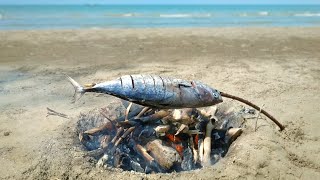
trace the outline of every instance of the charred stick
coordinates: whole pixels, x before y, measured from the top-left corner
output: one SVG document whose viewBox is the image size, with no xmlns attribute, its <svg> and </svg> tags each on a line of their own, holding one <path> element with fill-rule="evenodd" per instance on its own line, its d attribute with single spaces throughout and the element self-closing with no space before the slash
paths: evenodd
<svg viewBox="0 0 320 180">
<path fill-rule="evenodd" d="M 133 120 L 128 120 L 126 121 L 121 121 L 116 124 L 117 127 L 129 128 L 135 126 L 136 126 L 137 122 Z"/>
<path fill-rule="evenodd" d="M 135 148 L 136 150 L 144 159 L 145 160 L 150 163 L 150 162 L 154 161 L 154 158 L 150 155 L 148 153 L 146 149 L 139 144 L 135 144 Z"/>
<path fill-rule="evenodd" d="M 139 144 L 137 144 L 132 138 L 131 140 L 132 145 L 133 143 L 134 148 L 138 154 L 140 154 L 147 163 L 148 164 L 152 167 L 156 169 L 156 171 L 161 172 L 165 172 L 162 169 L 157 163 L 154 158 L 150 155 L 149 154 L 145 148 Z"/>
<path fill-rule="evenodd" d="M 150 109 L 150 107 L 144 107 L 141 111 L 135 118 L 139 119 L 140 117 Z"/>
<path fill-rule="evenodd" d="M 145 123 L 159 119 L 163 118 L 169 115 L 169 111 L 165 110 L 161 110 L 151 115 L 143 117 L 140 117 L 139 120 Z"/>
<path fill-rule="evenodd" d="M 128 121 L 128 117 L 131 107 L 133 103 L 131 102 L 127 108 L 126 107 L 125 116 L 125 121 Z"/>
<path fill-rule="evenodd" d="M 110 143 L 114 145 L 117 140 L 122 133 L 124 129 L 125 128 L 120 127 L 117 131 L 116 136 L 112 139 Z"/>
<path fill-rule="evenodd" d="M 105 131 L 111 131 L 113 128 L 113 126 L 111 122 L 109 122 L 107 123 L 102 125 L 96 128 L 93 128 L 82 133 L 88 135 L 96 136 Z"/>
<path fill-rule="evenodd" d="M 256 109 L 256 110 L 260 110 L 260 108 L 256 105 L 249 101 L 239 97 L 235 96 L 222 92 L 220 92 L 221 96 L 224 97 L 236 100 L 248 105 Z M 284 130 L 285 128 L 282 124 L 271 115 L 267 112 L 265 110 L 261 109 L 261 113 L 265 115 L 275 123 L 280 129 L 280 131 Z"/>
<path fill-rule="evenodd" d="M 134 117 L 141 112 L 144 107 L 139 105 L 135 105 L 137 104 L 133 105 L 131 108 L 131 110 L 128 114 L 128 117 L 126 118 L 130 119 Z M 125 119 L 125 115 L 120 117 L 116 120 L 119 122 L 124 121 Z"/>
<path fill-rule="evenodd" d="M 131 127 L 125 131 L 122 135 L 122 136 L 118 138 L 113 147 L 111 151 L 112 153 L 115 152 L 116 147 L 122 142 L 122 140 L 126 138 L 135 128 L 136 127 Z"/>
</svg>

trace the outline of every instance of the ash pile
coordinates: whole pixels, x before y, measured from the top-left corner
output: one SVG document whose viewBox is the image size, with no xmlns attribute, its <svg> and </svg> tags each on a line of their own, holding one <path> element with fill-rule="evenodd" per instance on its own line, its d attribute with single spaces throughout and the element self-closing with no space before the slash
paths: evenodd
<svg viewBox="0 0 320 180">
<path fill-rule="evenodd" d="M 236 106 L 232 102 L 226 103 L 222 103 L 216 106 L 201 108 L 173 109 L 163 110 L 147 108 L 136 104 L 130 104 L 123 101 L 121 102 L 113 103 L 106 107 L 94 110 L 86 114 L 80 114 L 77 126 L 80 141 L 88 155 L 94 157 L 97 161 L 97 166 L 107 168 L 120 168 L 124 170 L 145 173 L 163 173 L 178 172 L 192 170 L 207 166 L 213 165 L 226 155 L 230 146 L 242 132 L 242 127 L 245 120 L 244 116 L 250 114 L 255 114 L 254 110 L 248 110 L 241 106 Z"/>
</svg>

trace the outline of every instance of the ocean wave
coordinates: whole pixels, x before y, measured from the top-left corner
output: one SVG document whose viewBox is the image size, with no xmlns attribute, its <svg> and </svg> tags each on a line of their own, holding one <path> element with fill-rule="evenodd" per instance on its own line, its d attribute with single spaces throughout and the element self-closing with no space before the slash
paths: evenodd
<svg viewBox="0 0 320 180">
<path fill-rule="evenodd" d="M 191 14 L 160 14 L 159 17 L 168 18 L 182 18 L 191 17 Z"/>
<path fill-rule="evenodd" d="M 268 16 L 269 14 L 269 12 L 267 11 L 262 11 L 258 13 L 259 15 L 264 16 Z"/>
<path fill-rule="evenodd" d="M 136 15 L 133 13 L 126 13 L 121 15 L 123 16 L 121 17 L 131 17 Z"/>
<path fill-rule="evenodd" d="M 247 17 L 249 15 L 246 13 L 240 13 L 239 16 L 242 17 Z"/>
<path fill-rule="evenodd" d="M 189 13 L 183 14 L 158 14 L 148 13 L 144 14 L 132 13 L 125 13 L 121 14 L 105 14 L 106 17 L 141 17 L 150 18 L 148 17 L 155 18 L 159 17 L 162 18 L 205 18 L 213 16 L 209 13 L 201 13 L 195 14 L 197 13 L 193 13 L 187 14 Z"/>
<path fill-rule="evenodd" d="M 105 14 L 105 16 L 110 17 L 136 17 L 141 16 L 141 15 L 134 13 L 125 13 L 121 14 Z"/>
<path fill-rule="evenodd" d="M 4 19 L 4 17 L 1 13 L 0 16 L 0 20 Z"/>
<path fill-rule="evenodd" d="M 320 13 L 298 13 L 300 14 L 296 14 L 293 16 L 306 17 L 320 17 Z"/>
<path fill-rule="evenodd" d="M 259 12 L 243 12 L 234 14 L 237 16 L 244 17 L 251 17 L 264 16 L 268 16 L 271 14 L 267 11 L 261 11 Z"/>
<path fill-rule="evenodd" d="M 211 14 L 209 13 L 206 13 L 202 14 L 160 14 L 159 17 L 166 18 L 188 18 L 192 17 L 199 18 L 211 17 Z"/>
</svg>

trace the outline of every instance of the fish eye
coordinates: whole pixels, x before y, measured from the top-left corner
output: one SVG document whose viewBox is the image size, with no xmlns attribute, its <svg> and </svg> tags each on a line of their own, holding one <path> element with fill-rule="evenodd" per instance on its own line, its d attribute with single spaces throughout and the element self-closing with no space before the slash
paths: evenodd
<svg viewBox="0 0 320 180">
<path fill-rule="evenodd" d="M 218 95 L 217 91 L 212 93 L 215 98 L 218 98 L 219 95 Z"/>
</svg>

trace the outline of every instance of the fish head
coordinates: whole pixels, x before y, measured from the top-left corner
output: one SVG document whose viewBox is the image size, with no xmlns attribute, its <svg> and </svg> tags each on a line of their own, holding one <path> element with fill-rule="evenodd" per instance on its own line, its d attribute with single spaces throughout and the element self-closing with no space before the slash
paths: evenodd
<svg viewBox="0 0 320 180">
<path fill-rule="evenodd" d="M 203 84 L 197 83 L 197 84 L 196 88 L 199 95 L 200 100 L 206 105 L 214 105 L 223 102 L 222 97 L 219 91 L 215 89 Z"/>
</svg>

